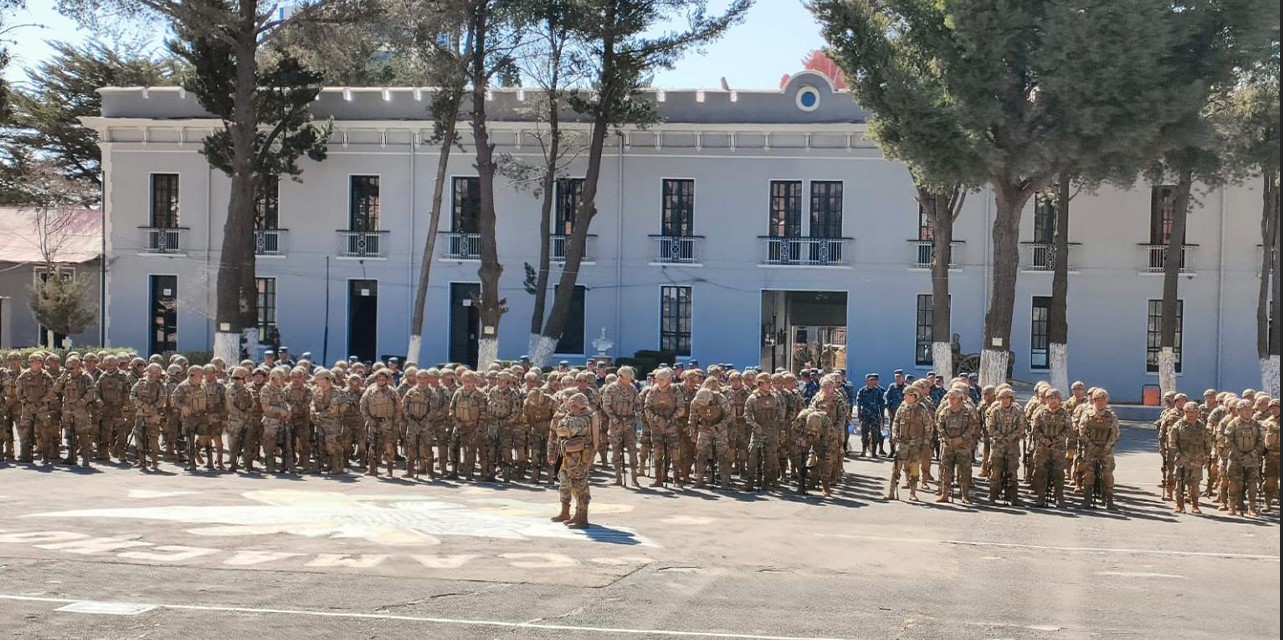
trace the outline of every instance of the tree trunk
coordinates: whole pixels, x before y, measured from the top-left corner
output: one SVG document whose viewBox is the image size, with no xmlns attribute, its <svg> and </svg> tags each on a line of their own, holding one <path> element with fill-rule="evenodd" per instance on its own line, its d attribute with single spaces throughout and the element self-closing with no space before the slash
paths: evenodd
<svg viewBox="0 0 1283 640">
<path fill-rule="evenodd" d="M 932 323 L 932 366 L 939 376 L 952 377 L 954 369 L 951 330 L 950 266 L 953 231 L 953 200 L 948 193 L 938 193 L 924 187 L 918 187 L 918 195 L 929 218 L 933 237 L 933 249 L 931 265 L 932 299 L 933 308 Z"/>
<path fill-rule="evenodd" d="M 564 331 L 580 268 L 585 255 L 589 228 L 597 210 L 595 202 L 597 196 L 606 137 L 610 130 L 610 106 L 614 92 L 619 90 L 615 58 L 613 30 L 608 30 L 602 44 L 602 64 L 597 86 L 598 93 L 597 109 L 594 114 L 589 147 L 589 154 L 582 196 L 576 215 L 571 237 L 566 248 L 565 260 L 549 317 L 544 327 L 543 335 L 545 340 L 558 341 Z M 607 3 L 604 18 L 605 24 L 612 25 L 616 22 L 615 3 Z"/>
<path fill-rule="evenodd" d="M 542 186 L 543 190 L 540 226 L 540 245 L 530 333 L 530 351 L 532 366 L 546 368 L 555 349 L 557 339 L 550 339 L 543 334 L 547 295 L 550 276 L 550 249 L 553 208 L 556 201 L 556 183 L 561 140 L 559 107 L 561 101 L 550 95 L 548 109 L 550 131 Z M 559 62 L 554 55 L 554 69 Z M 554 92 L 557 81 L 554 70 Z"/>
<path fill-rule="evenodd" d="M 1069 222 L 1072 179 L 1070 175 L 1064 174 L 1058 179 L 1054 243 L 1055 262 L 1053 266 L 1052 292 L 1048 323 L 1049 358 L 1052 386 L 1064 393 L 1069 391 L 1068 356 L 1067 344 L 1068 338 L 1067 304 L 1069 261 Z"/>
<path fill-rule="evenodd" d="M 1164 258 L 1163 294 L 1161 308 L 1160 349 L 1158 363 L 1159 384 L 1161 392 L 1176 391 L 1176 338 L 1179 303 L 1179 279 L 1183 263 L 1183 252 L 1192 187 L 1192 171 L 1187 169 L 1180 172 L 1176 187 L 1172 224 Z"/>
<path fill-rule="evenodd" d="M 406 354 L 407 361 L 418 361 L 420 356 L 427 294 L 429 286 L 431 267 L 434 261 L 435 247 L 439 229 L 450 154 L 454 145 L 458 119 L 458 100 L 454 99 L 449 105 L 440 148 L 437 172 L 434 182 L 434 189 L 431 206 L 429 225 L 425 242 L 411 321 L 411 332 L 409 344 Z"/>
<path fill-rule="evenodd" d="M 1040 186 L 1035 184 L 1018 185 L 1009 180 L 992 182 L 996 211 L 992 231 L 992 240 L 994 256 L 993 283 L 985 325 L 985 334 L 981 353 L 980 384 L 996 386 L 1006 382 L 1011 357 L 1010 342 L 1019 260 L 1019 233 L 1023 208 Z"/>
<path fill-rule="evenodd" d="M 471 12 L 472 47 L 469 52 L 472 84 L 472 105 L 471 122 L 476 150 L 476 167 L 479 178 L 479 204 L 478 223 L 480 239 L 480 266 L 478 272 L 480 283 L 480 293 L 476 302 L 481 328 L 479 343 L 478 369 L 482 370 L 498 359 L 499 324 L 507 301 L 500 297 L 500 281 L 503 271 L 497 253 L 497 226 L 494 191 L 496 170 L 494 158 L 494 146 L 490 141 L 487 128 L 486 99 L 489 77 L 488 21 L 489 3 L 483 2 Z"/>
<path fill-rule="evenodd" d="M 227 219 L 225 223 L 216 286 L 215 334 L 213 355 L 231 363 L 241 361 L 241 340 L 247 340 L 246 348 L 251 350 L 257 347 L 257 288 L 255 282 L 255 263 L 253 227 L 257 175 L 254 161 L 258 122 L 256 99 L 257 76 L 255 11 L 257 3 L 243 1 L 236 48 L 233 120 L 230 126 L 232 145 L 232 171 Z"/>
<path fill-rule="evenodd" d="M 1260 276 L 1256 317 L 1257 329 L 1257 348 L 1262 378 L 1262 390 L 1272 397 L 1279 397 L 1279 377 L 1280 373 L 1279 340 L 1277 334 L 1271 341 L 1270 328 L 1270 296 L 1272 284 L 1276 290 L 1280 275 L 1278 268 L 1280 213 L 1279 180 L 1277 175 L 1266 175 L 1263 181 L 1262 266 Z M 1276 291 L 1274 304 L 1279 296 Z"/>
</svg>

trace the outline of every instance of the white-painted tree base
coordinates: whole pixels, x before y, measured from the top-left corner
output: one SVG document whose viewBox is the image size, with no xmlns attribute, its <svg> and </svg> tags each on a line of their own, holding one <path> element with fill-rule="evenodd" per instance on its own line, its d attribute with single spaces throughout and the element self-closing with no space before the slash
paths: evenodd
<svg viewBox="0 0 1283 640">
<path fill-rule="evenodd" d="M 212 356 L 223 359 L 227 364 L 237 363 L 241 360 L 240 355 L 241 334 L 236 332 L 216 332 L 214 335 L 213 350 Z"/>
<path fill-rule="evenodd" d="M 483 338 L 478 340 L 478 371 L 485 371 L 490 365 L 498 360 L 499 348 L 498 340 L 494 338 Z"/>
<path fill-rule="evenodd" d="M 985 386 L 997 386 L 1007 382 L 1006 377 L 1009 353 L 1004 351 L 986 349 L 981 351 L 980 374 L 980 385 Z"/>
<path fill-rule="evenodd" d="M 1068 354 L 1067 345 L 1053 342 L 1049 346 L 1050 380 L 1053 387 L 1065 394 L 1069 394 Z"/>
<path fill-rule="evenodd" d="M 1266 392 L 1271 398 L 1278 398 L 1280 395 L 1280 356 L 1275 355 L 1260 359 L 1260 364 L 1262 379 L 1262 390 Z"/>
<path fill-rule="evenodd" d="M 951 343 L 937 341 L 932 343 L 932 358 L 933 368 L 938 375 L 947 379 L 952 378 L 953 374 L 952 349 Z"/>
<path fill-rule="evenodd" d="M 422 335 L 411 335 L 405 356 L 406 360 L 406 364 L 420 364 L 419 358 L 422 344 Z"/>
<path fill-rule="evenodd" d="M 1174 349 L 1170 347 L 1165 347 L 1160 350 L 1158 360 L 1158 372 L 1160 392 L 1164 394 L 1168 392 L 1176 392 L 1177 383 L 1176 366 L 1176 361 Z"/>
<path fill-rule="evenodd" d="M 532 335 L 530 342 L 530 353 L 532 365 L 546 371 L 551 364 L 551 360 L 555 352 L 557 341 L 551 338 L 541 335 Z"/>
</svg>

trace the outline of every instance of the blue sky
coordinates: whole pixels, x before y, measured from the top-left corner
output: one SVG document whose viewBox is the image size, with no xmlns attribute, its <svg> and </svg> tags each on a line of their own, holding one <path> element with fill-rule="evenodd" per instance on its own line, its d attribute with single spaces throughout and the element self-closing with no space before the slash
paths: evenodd
<svg viewBox="0 0 1283 640">
<path fill-rule="evenodd" d="M 801 61 L 808 52 L 821 46 L 822 41 L 813 18 L 799 0 L 757 0 L 746 21 L 734 29 L 723 39 L 708 47 L 703 55 L 693 54 L 679 63 L 676 69 L 659 73 L 654 84 L 667 88 L 717 88 L 724 76 L 733 89 L 772 89 L 778 87 L 781 77 L 801 70 Z M 10 34 L 14 60 L 4 75 L 16 82 L 25 79 L 24 68 L 38 63 L 51 54 L 45 40 L 82 41 L 88 36 L 72 22 L 53 10 L 53 0 L 28 0 L 28 9 L 18 15 L 14 23 L 34 25 L 21 28 Z M 713 0 L 709 3 L 714 9 L 725 7 L 727 0 Z"/>
</svg>

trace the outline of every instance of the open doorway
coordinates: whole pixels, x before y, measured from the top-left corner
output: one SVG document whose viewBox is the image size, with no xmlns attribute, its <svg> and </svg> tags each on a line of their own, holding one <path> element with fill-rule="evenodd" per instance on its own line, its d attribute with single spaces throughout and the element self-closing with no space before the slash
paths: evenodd
<svg viewBox="0 0 1283 640">
<path fill-rule="evenodd" d="M 762 332 L 760 365 L 766 372 L 782 368 L 796 373 L 804 367 L 816 367 L 829 370 L 846 368 L 847 348 L 847 315 L 848 293 L 842 292 L 764 290 L 762 294 L 761 324 Z"/>
</svg>

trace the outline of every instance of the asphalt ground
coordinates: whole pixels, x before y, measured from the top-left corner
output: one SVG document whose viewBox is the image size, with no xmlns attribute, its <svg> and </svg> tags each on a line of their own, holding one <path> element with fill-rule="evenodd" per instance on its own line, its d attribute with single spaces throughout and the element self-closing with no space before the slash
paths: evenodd
<svg viewBox="0 0 1283 640">
<path fill-rule="evenodd" d="M 114 466 L 92 468 L 0 466 L 0 638 L 350 638 L 793 639 L 1279 638 L 1280 533 L 1278 517 L 1230 518 L 1209 508 L 1203 517 L 1173 514 L 1156 487 L 1158 460 L 1153 431 L 1128 428 L 1118 449 L 1119 512 L 886 502 L 880 499 L 892 465 L 884 461 L 849 459 L 845 483 L 830 500 L 780 493 L 623 489 L 594 484 L 590 530 L 576 533 L 547 520 L 558 508 L 552 488 L 373 479 L 187 473 L 169 464 L 153 475 Z"/>
</svg>

